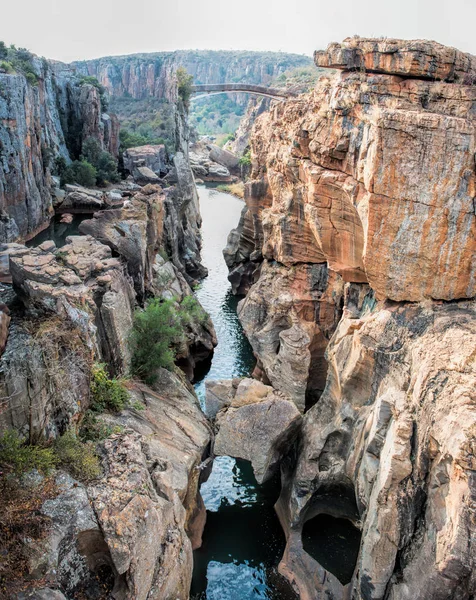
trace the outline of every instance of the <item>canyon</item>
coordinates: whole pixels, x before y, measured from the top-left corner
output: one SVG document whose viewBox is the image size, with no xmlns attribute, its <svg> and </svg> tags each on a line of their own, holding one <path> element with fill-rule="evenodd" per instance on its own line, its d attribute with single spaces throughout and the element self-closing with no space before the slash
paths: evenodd
<svg viewBox="0 0 476 600">
<path fill-rule="evenodd" d="M 101 470 L 88 480 L 57 464 L 52 474 L 24 473 L 20 484 L 38 499 L 41 535 L 24 535 L 20 545 L 27 572 L 10 587 L 13 598 L 189 599 L 193 567 L 207 543 L 207 505 L 199 490 L 225 484 L 231 459 L 250 462 L 258 488 L 278 480 L 275 508 L 284 537 L 274 578 L 281 592 L 266 588 L 269 597 L 311 600 L 469 600 L 476 595 L 475 533 L 476 337 L 476 57 L 432 42 L 352 37 L 315 53 L 315 66 L 323 70 L 311 90 L 282 102 L 251 103 L 235 142 L 250 147 L 251 166 L 240 217 L 222 253 L 233 295 L 222 297 L 215 265 L 203 261 L 201 199 L 211 225 L 202 229 L 210 236 L 229 207 L 219 208 L 210 189 L 196 187 L 197 170 L 186 107 L 178 89 L 175 69 L 183 64 L 199 83 L 219 83 L 232 77 L 266 85 L 291 66 L 309 65 L 307 58 L 182 52 L 97 59 L 68 66 L 35 59 L 38 81 L 35 86 L 21 74 L 0 73 L 0 241 L 0 398 L 0 432 L 14 431 L 32 447 L 56 447 L 67 434 L 83 429 L 94 403 L 94 373 L 104 364 L 112 381 L 123 381 L 124 405 L 96 416 L 108 434 L 93 443 Z M 105 191 L 70 185 L 60 186 L 47 156 L 73 160 L 90 137 L 115 157 L 119 150 L 119 120 L 103 110 L 99 88 L 83 77 L 95 76 L 111 95 L 111 106 L 154 98 L 166 102 L 171 116 L 173 149 L 157 144 L 128 148 L 122 155 L 129 176 Z M 216 296 L 212 321 L 198 304 L 183 323 L 174 366 L 158 368 L 150 382 L 130 374 L 134 359 L 130 336 L 138 315 L 154 301 L 180 308 L 194 297 L 206 304 Z M 352 533 L 343 535 L 345 575 L 331 566 L 313 541 L 322 517 Z M 80 206 L 90 206 L 76 232 L 62 239 L 23 244 L 58 213 Z M 225 357 L 248 339 L 254 356 L 231 366 Z M 241 322 L 231 337 L 219 315 L 227 309 Z M 216 146 L 208 146 L 206 160 L 232 160 Z"/>
</svg>

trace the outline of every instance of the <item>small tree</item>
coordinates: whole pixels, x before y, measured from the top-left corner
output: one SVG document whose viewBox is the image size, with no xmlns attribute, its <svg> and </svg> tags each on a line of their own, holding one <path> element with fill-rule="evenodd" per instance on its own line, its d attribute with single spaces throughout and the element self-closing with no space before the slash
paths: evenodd
<svg viewBox="0 0 476 600">
<path fill-rule="evenodd" d="M 61 175 L 61 185 L 70 184 L 76 184 L 88 187 L 94 186 L 96 182 L 97 173 L 95 168 L 88 162 L 84 160 L 79 161 L 75 161 L 68 166 L 66 168 Z"/>
<path fill-rule="evenodd" d="M 176 72 L 177 81 L 178 85 L 178 94 L 187 109 L 189 105 L 190 99 L 192 93 L 192 88 L 193 76 L 189 74 L 184 67 L 179 67 Z"/>
<path fill-rule="evenodd" d="M 137 311 L 134 316 L 133 328 L 131 333 L 130 342 L 132 356 L 131 365 L 131 373 L 149 384 L 153 383 L 157 378 L 157 372 L 159 368 L 173 369 L 175 354 L 172 346 L 181 341 L 183 334 L 181 324 L 172 300 L 162 301 L 155 299 L 142 311 Z"/>
<path fill-rule="evenodd" d="M 99 185 L 103 185 L 107 182 L 115 183 L 120 180 L 117 170 L 117 163 L 114 157 L 108 152 L 103 150 L 98 140 L 91 137 L 84 142 L 82 148 L 82 159 L 86 161 L 94 167 L 96 171 L 96 183 Z"/>
<path fill-rule="evenodd" d="M 6 45 L 3 41 L 0 41 L 0 59 L 6 59 L 8 55 L 8 49 Z"/>
</svg>

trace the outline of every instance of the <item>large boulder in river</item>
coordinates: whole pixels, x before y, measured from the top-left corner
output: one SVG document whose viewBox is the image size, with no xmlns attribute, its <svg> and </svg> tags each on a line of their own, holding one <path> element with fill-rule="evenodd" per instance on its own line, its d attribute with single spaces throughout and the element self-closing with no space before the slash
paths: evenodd
<svg viewBox="0 0 476 600">
<path fill-rule="evenodd" d="M 251 461 L 256 479 L 260 484 L 269 479 L 275 472 L 282 457 L 287 451 L 297 434 L 301 424 L 302 418 L 294 403 L 290 401 L 270 387 L 252 379 L 243 379 L 239 384 L 229 406 L 218 413 L 216 422 L 219 429 L 216 439 L 214 451 L 216 455 L 227 455 Z"/>
</svg>

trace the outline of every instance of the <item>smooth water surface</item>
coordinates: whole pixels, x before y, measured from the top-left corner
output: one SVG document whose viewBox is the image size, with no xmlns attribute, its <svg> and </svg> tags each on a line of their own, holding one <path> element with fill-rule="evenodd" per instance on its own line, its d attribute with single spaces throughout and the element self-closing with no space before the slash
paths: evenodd
<svg viewBox="0 0 476 600">
<path fill-rule="evenodd" d="M 257 485 L 250 463 L 227 457 L 217 457 L 214 462 L 212 473 L 200 489 L 208 512 L 202 547 L 194 552 L 194 570 L 191 593 L 192 600 L 288 600 L 296 598 L 287 583 L 276 571 L 285 547 L 285 538 L 273 507 L 279 495 L 279 479 L 274 479 L 261 486 Z M 251 348 L 244 335 L 236 314 L 237 298 L 232 295 L 227 276 L 228 271 L 222 255 L 229 231 L 238 225 L 243 202 L 231 195 L 207 187 L 199 187 L 200 207 L 203 220 L 202 231 L 202 261 L 210 273 L 196 292 L 197 297 L 212 319 L 217 333 L 218 343 L 209 372 L 195 386 L 199 398 L 203 398 L 205 380 L 210 379 L 224 379 L 250 375 L 255 363 Z"/>
<path fill-rule="evenodd" d="M 79 226 L 82 221 L 92 218 L 92 214 L 75 214 L 72 221 L 70 224 L 60 222 L 62 215 L 56 215 L 51 221 L 49 225 L 25 244 L 29 247 L 35 247 L 46 241 L 53 240 L 58 248 L 63 247 L 66 243 L 66 239 L 68 236 L 81 235 L 79 231 Z"/>
<path fill-rule="evenodd" d="M 236 313 L 236 309 L 239 299 L 231 293 L 231 286 L 227 279 L 228 271 L 222 252 L 226 244 L 229 232 L 238 225 L 244 202 L 238 198 L 212 188 L 199 186 L 200 210 L 202 217 L 202 263 L 208 268 L 208 274 L 196 291 L 196 296 L 213 321 L 218 340 L 218 345 L 215 350 L 210 370 L 195 386 L 198 397 L 202 398 L 204 394 L 204 382 L 208 379 L 225 379 L 249 375 L 253 370 L 255 362 L 251 348 L 244 334 Z"/>
</svg>

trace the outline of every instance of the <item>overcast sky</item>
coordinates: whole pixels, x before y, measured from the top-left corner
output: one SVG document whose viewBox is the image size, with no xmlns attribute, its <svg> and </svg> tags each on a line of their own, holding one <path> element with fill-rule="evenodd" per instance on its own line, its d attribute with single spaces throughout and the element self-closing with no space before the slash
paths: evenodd
<svg viewBox="0 0 476 600">
<path fill-rule="evenodd" d="M 317 48 L 324 48 L 330 41 L 339 41 L 351 35 L 433 39 L 476 54 L 476 0 L 201 0 L 0 0 L 0 40 L 27 48 L 40 55 L 65 61 L 111 55 L 180 49 L 237 49 L 282 51 L 310 54 Z"/>
</svg>

